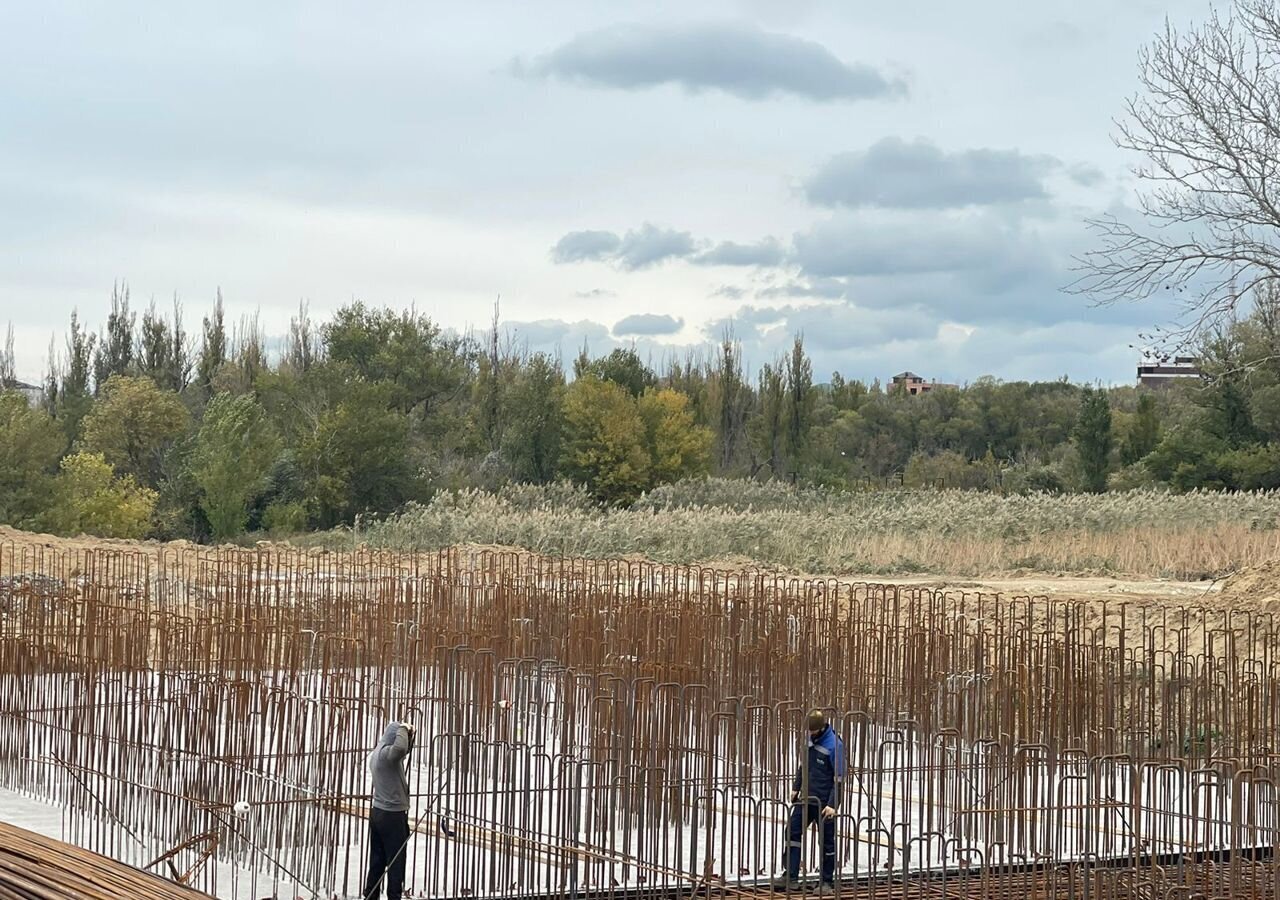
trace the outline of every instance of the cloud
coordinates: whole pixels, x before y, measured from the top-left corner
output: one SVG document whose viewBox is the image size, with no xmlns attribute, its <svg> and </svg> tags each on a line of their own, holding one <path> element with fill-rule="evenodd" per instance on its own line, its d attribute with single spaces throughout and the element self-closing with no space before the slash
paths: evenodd
<svg viewBox="0 0 1280 900">
<path fill-rule="evenodd" d="M 559 264 L 601 260 L 610 257 L 619 247 L 621 240 L 615 233 L 609 231 L 586 230 L 566 233 L 551 250 L 552 261 Z"/>
<path fill-rule="evenodd" d="M 695 251 L 695 243 L 690 233 L 661 228 L 645 222 L 639 229 L 629 230 L 621 239 L 615 258 L 621 267 L 628 270 L 636 270 L 650 267 L 672 258 L 682 258 L 690 256 Z"/>
<path fill-rule="evenodd" d="M 1073 23 L 1060 20 L 1045 23 L 1026 32 L 1025 41 L 1029 46 L 1049 50 L 1069 50 L 1077 48 L 1089 39 L 1089 35 L 1079 26 Z"/>
<path fill-rule="evenodd" d="M 948 153 L 925 138 L 909 142 L 890 136 L 861 151 L 839 154 L 826 161 L 805 184 L 805 193 L 811 203 L 827 207 L 874 207 L 912 209 L 945 209 L 1046 199 L 1047 193 L 1042 180 L 1061 163 L 1052 157 L 1027 155 L 1015 150 L 974 149 Z"/>
<path fill-rule="evenodd" d="M 1086 163 L 1077 163 L 1069 168 L 1067 174 L 1073 182 L 1085 187 L 1095 186 L 1105 181 L 1106 176 L 1097 166 Z"/>
<path fill-rule="evenodd" d="M 593 261 L 610 262 L 622 269 L 631 271 L 649 268 L 671 259 L 692 257 L 699 248 L 690 232 L 663 228 L 645 222 L 640 228 L 629 230 L 621 237 L 614 232 L 594 230 L 569 232 L 560 239 L 551 250 L 552 261 L 559 264 Z"/>
<path fill-rule="evenodd" d="M 810 275 L 802 275 L 801 277 L 791 278 L 758 291 L 756 295 L 761 298 L 802 298 L 841 299 L 846 297 L 849 291 L 849 280 L 843 277 L 817 277 Z"/>
<path fill-rule="evenodd" d="M 1083 299 L 1063 293 L 1061 287 L 1070 281 L 1069 267 L 1072 250 L 1088 239 L 1079 223 L 1069 219 L 1030 221 L 986 211 L 957 214 L 883 213 L 839 213 L 794 236 L 796 275 L 772 289 L 780 296 L 836 295 L 867 309 L 913 308 L 930 321 L 948 320 L 968 324 L 999 322 L 1046 323 L 1078 319 L 1088 312 Z M 1119 322 L 1124 315 L 1108 311 L 1111 322 Z"/>
<path fill-rule="evenodd" d="M 754 244 L 742 244 L 729 241 L 722 242 L 695 257 L 692 261 L 700 265 L 747 266 L 775 267 L 781 265 L 786 258 L 786 250 L 780 241 L 772 237 L 768 237 Z"/>
<path fill-rule="evenodd" d="M 779 267 L 788 259 L 788 249 L 776 237 L 767 237 L 755 243 L 747 244 L 725 241 L 713 246 L 695 238 L 690 232 L 660 227 L 648 222 L 620 236 L 612 231 L 593 230 L 570 232 L 563 236 L 551 250 L 552 261 L 560 264 L 593 261 L 609 262 L 622 269 L 631 271 L 648 268 L 673 259 L 681 259 L 700 266 L 760 267 Z"/>
<path fill-rule="evenodd" d="M 653 336 L 668 335 L 678 333 L 683 327 L 685 319 L 659 314 L 642 313 L 627 316 L 617 322 L 611 332 L 616 336 L 632 335 L 637 336 Z"/>
<path fill-rule="evenodd" d="M 992 216 L 918 217 L 883 218 L 840 214 L 795 236 L 795 259 L 803 272 L 820 278 L 841 277 L 895 276 L 1016 267 L 1021 259 L 1044 254 L 1032 236 L 1014 224 Z"/>
<path fill-rule="evenodd" d="M 589 320 L 571 322 L 559 319 L 542 319 L 530 321 L 510 321 L 502 323 L 501 330 L 517 342 L 526 345 L 532 351 L 559 353 L 565 350 L 575 350 L 585 343 L 593 347 L 612 344 L 609 329 L 602 324 Z"/>
<path fill-rule="evenodd" d="M 616 292 L 608 289 L 600 288 L 594 288 L 587 290 L 576 291 L 574 296 L 584 299 L 599 299 L 610 298 L 618 296 Z"/>
<path fill-rule="evenodd" d="M 858 361 L 864 353 L 882 351 L 906 342 L 927 340 L 937 335 L 940 326 L 936 319 L 921 316 L 918 310 L 909 308 L 876 310 L 837 301 L 819 303 L 772 306 L 743 305 L 730 316 L 707 322 L 701 330 L 708 341 L 716 341 L 729 332 L 743 345 L 744 357 L 756 366 L 789 352 L 796 335 L 802 335 L 806 350 L 814 360 L 816 373 L 823 380 L 835 369 L 847 374 L 852 370 L 862 371 Z"/>
<path fill-rule="evenodd" d="M 784 94 L 820 101 L 843 101 L 904 96 L 906 85 L 866 64 L 844 62 L 817 42 L 736 24 L 722 23 L 693 25 L 658 25 L 620 24 L 580 34 L 528 66 L 517 61 L 514 66 L 516 73 L 558 78 L 601 87 L 632 90 L 675 84 L 692 93 L 716 89 L 745 100 L 761 100 Z"/>
</svg>

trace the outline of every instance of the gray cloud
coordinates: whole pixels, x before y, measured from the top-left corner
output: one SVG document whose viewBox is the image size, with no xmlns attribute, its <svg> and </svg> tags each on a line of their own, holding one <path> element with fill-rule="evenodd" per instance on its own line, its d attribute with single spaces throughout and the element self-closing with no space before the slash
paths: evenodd
<svg viewBox="0 0 1280 900">
<path fill-rule="evenodd" d="M 502 331 L 518 343 L 527 345 L 530 350 L 556 353 L 567 350 L 575 350 L 586 343 L 593 347 L 610 344 L 612 340 L 608 328 L 602 324 L 589 320 L 571 322 L 559 319 L 541 319 L 532 321 L 512 321 L 502 323 Z"/>
<path fill-rule="evenodd" d="M 848 279 L 841 277 L 820 277 L 806 275 L 796 278 L 791 278 L 779 283 L 771 285 L 757 292 L 759 298 L 804 298 L 841 299 L 847 296 L 849 289 Z"/>
<path fill-rule="evenodd" d="M 802 334 L 808 352 L 828 365 L 827 372 L 840 367 L 834 362 L 841 353 L 877 348 L 896 342 L 926 339 L 937 334 L 937 322 L 921 316 L 916 308 L 871 309 L 837 301 L 800 305 L 765 306 L 743 305 L 731 316 L 709 322 L 701 329 L 710 341 L 716 339 L 728 330 L 741 340 L 750 357 L 762 362 L 786 351 L 797 334 Z"/>
<path fill-rule="evenodd" d="M 722 242 L 695 257 L 692 261 L 701 265 L 749 266 L 775 267 L 782 264 L 786 258 L 786 250 L 780 241 L 772 237 L 768 237 L 754 244 L 742 244 L 729 241 Z"/>
<path fill-rule="evenodd" d="M 617 250 L 621 241 L 617 234 L 609 231 L 585 230 L 566 233 L 555 245 L 551 251 L 552 260 L 558 264 L 602 260 L 608 258 Z"/>
<path fill-rule="evenodd" d="M 690 256 L 696 249 L 691 233 L 660 228 L 646 222 L 639 229 L 629 230 L 622 238 L 616 254 L 617 263 L 624 269 L 633 270 L 647 268 L 672 258 L 682 258 Z"/>
<path fill-rule="evenodd" d="M 610 262 L 625 270 L 637 270 L 651 267 L 672 259 L 683 259 L 698 266 L 777 267 L 787 260 L 787 249 L 777 238 L 767 237 L 751 245 L 726 241 L 707 248 L 705 241 L 696 240 L 690 232 L 659 227 L 651 223 L 645 223 L 621 236 L 612 231 L 594 230 L 570 232 L 563 236 L 550 251 L 553 261 L 560 264 L 593 261 Z"/>
<path fill-rule="evenodd" d="M 819 277 L 882 276 L 977 270 L 1003 265 L 1029 252 L 1024 235 L 1014 228 L 1006 226 L 990 217 L 931 218 L 891 222 L 878 221 L 865 217 L 839 215 L 795 236 L 795 259 L 805 273 Z"/>
<path fill-rule="evenodd" d="M 517 61 L 516 72 L 555 77 L 603 87 L 633 90 L 675 83 L 691 93 L 714 89 L 748 100 L 760 100 L 784 93 L 819 101 L 831 101 L 903 96 L 906 92 L 905 84 L 865 64 L 844 62 L 817 42 L 734 24 L 723 23 L 694 25 L 659 25 L 621 24 L 583 33 L 527 66 Z"/>
<path fill-rule="evenodd" d="M 627 316 L 617 322 L 612 329 L 612 333 L 617 336 L 651 336 L 668 335 L 678 333 L 683 327 L 685 319 L 659 314 L 642 313 Z"/>
<path fill-rule="evenodd" d="M 1068 176 L 1076 183 L 1082 186 L 1089 187 L 1095 186 L 1103 182 L 1107 176 L 1097 166 L 1086 163 L 1078 163 L 1068 168 Z"/>
<path fill-rule="evenodd" d="M 977 149 L 948 153 L 926 139 L 908 142 L 894 136 L 880 140 L 864 151 L 839 154 L 825 162 L 804 186 L 809 201 L 827 207 L 867 207 L 939 209 L 1043 199 L 1047 197 L 1043 177 L 1061 164 L 1052 157 L 1027 155 L 1014 150 Z"/>
<path fill-rule="evenodd" d="M 551 250 L 552 261 L 560 264 L 590 261 L 609 261 L 622 269 L 631 271 L 652 267 L 670 259 L 692 257 L 699 248 L 690 232 L 663 228 L 645 222 L 639 228 L 629 230 L 621 237 L 614 232 L 595 230 L 570 232 L 563 236 Z"/>
</svg>

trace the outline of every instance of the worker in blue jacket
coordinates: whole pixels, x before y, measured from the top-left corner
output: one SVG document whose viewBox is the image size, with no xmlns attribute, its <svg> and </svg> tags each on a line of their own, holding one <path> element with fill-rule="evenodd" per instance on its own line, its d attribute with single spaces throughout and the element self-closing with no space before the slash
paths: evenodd
<svg viewBox="0 0 1280 900">
<path fill-rule="evenodd" d="M 792 810 L 788 824 L 783 861 L 787 872 L 774 880 L 774 887 L 783 890 L 800 890 L 799 873 L 804 832 L 809 825 L 820 825 L 822 841 L 819 896 L 833 895 L 836 857 L 836 817 L 842 800 L 846 765 L 845 746 L 821 710 L 814 709 L 808 713 L 806 723 L 808 731 L 807 756 L 798 769 L 792 785 Z"/>
</svg>

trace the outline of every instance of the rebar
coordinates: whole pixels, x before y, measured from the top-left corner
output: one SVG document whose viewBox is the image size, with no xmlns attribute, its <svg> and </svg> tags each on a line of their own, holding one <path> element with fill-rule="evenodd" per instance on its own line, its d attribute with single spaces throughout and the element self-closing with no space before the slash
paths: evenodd
<svg viewBox="0 0 1280 900">
<path fill-rule="evenodd" d="M 0 822 L 0 896 L 8 900 L 46 900 L 50 898 L 73 897 L 85 900 L 115 900 L 122 897 L 144 900 L 208 900 L 206 895 L 63 842 L 52 840 Z"/>
<path fill-rule="evenodd" d="M 872 897 L 1276 897 L 1276 740 L 1280 727 L 1279 633 L 1270 614 L 1205 606 L 1145 607 L 787 577 L 770 573 L 475 551 L 416 556 L 262 549 L 55 550 L 0 545 L 0 784 L 63 806 L 67 841 L 220 896 L 356 897 L 364 879 L 367 801 L 364 761 L 388 720 L 413 720 L 420 736 L 410 762 L 414 833 L 405 851 L 410 889 L 424 897 L 740 895 L 780 871 L 792 776 L 802 756 L 804 711 L 823 707 L 848 747 L 847 796 L 838 816 L 839 894 Z M 819 849 L 811 832 L 803 852 L 807 878 L 816 878 Z"/>
</svg>

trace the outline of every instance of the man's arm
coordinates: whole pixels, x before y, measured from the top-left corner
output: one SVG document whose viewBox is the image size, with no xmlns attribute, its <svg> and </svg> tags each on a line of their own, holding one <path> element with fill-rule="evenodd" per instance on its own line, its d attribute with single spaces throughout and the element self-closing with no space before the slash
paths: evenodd
<svg viewBox="0 0 1280 900">
<path fill-rule="evenodd" d="M 409 752 L 412 743 L 411 736 L 411 728 L 401 722 L 395 741 L 386 750 L 386 758 L 393 762 L 397 762 L 405 758 Z"/>
<path fill-rule="evenodd" d="M 834 742 L 832 759 L 833 771 L 832 789 L 826 805 L 834 810 L 839 810 L 843 797 L 844 782 L 847 766 L 843 741 L 837 735 Z"/>
</svg>

